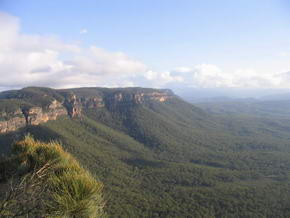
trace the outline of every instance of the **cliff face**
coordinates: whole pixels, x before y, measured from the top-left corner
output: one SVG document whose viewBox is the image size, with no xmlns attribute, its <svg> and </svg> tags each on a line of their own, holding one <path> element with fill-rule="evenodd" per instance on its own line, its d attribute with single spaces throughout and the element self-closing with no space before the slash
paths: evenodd
<svg viewBox="0 0 290 218">
<path fill-rule="evenodd" d="M 82 109 L 84 108 L 88 109 L 109 108 L 121 106 L 125 106 L 143 104 L 153 101 L 164 102 L 174 97 L 174 94 L 169 90 L 162 90 L 146 92 L 142 92 L 142 90 L 127 91 L 121 90 L 114 91 L 107 93 L 99 93 L 93 96 L 87 97 L 83 96 L 79 96 L 76 94 L 72 94 L 66 97 L 64 104 L 67 110 L 70 117 L 79 117 L 82 113 Z"/>
<path fill-rule="evenodd" d="M 19 109 L 11 113 L 2 112 L 0 116 L 0 133 L 5 133 L 17 130 L 18 129 L 27 125 L 39 125 L 40 123 L 44 123 L 48 121 L 49 120 L 56 120 L 59 116 L 68 114 L 66 109 L 63 107 L 61 103 L 55 100 L 45 109 L 44 109 L 40 107 L 33 107 L 25 109 L 23 109 L 19 108 Z"/>
<path fill-rule="evenodd" d="M 67 114 L 72 118 L 75 117 L 79 117 L 81 114 L 82 109 L 82 105 L 79 98 L 75 97 L 77 96 L 73 94 L 73 95 L 68 96 L 65 100 L 64 105 L 65 106 L 67 110 Z"/>
<path fill-rule="evenodd" d="M 86 98 L 82 98 L 81 101 L 82 106 L 86 108 L 100 108 L 105 107 L 104 99 L 103 98 L 99 96 L 94 96 L 96 97 Z"/>
<path fill-rule="evenodd" d="M 164 91 L 143 92 L 131 93 L 129 93 L 117 92 L 110 95 L 106 96 L 104 100 L 109 108 L 114 106 L 116 107 L 122 105 L 136 105 L 143 104 L 154 101 L 160 102 L 164 102 L 174 97 L 174 96 L 170 91 L 166 90 Z"/>
<path fill-rule="evenodd" d="M 25 110 L 22 111 L 27 125 L 39 125 L 40 123 L 44 123 L 50 120 L 56 120 L 58 116 L 67 115 L 68 113 L 64 106 L 59 102 L 55 100 L 47 107 L 49 108 L 44 109 L 40 107 L 33 107 L 29 109 Z"/>
<path fill-rule="evenodd" d="M 25 90 L 25 95 L 21 94 L 22 90 L 17 91 L 15 96 L 5 93 L 5 96 L 1 98 L 1 92 L 0 95 L 0 99 L 4 99 L 10 101 L 9 99 L 27 101 L 31 105 L 28 107 L 22 107 L 21 104 L 11 111 L 7 112 L 7 108 L 0 103 L 0 133 L 5 133 L 17 130 L 18 129 L 27 125 L 38 125 L 46 122 L 50 120 L 55 120 L 60 116 L 67 115 L 72 118 L 81 117 L 83 109 L 113 108 L 117 108 L 121 106 L 126 106 L 144 104 L 153 101 L 164 102 L 174 97 L 173 93 L 169 90 L 152 90 L 138 88 L 116 89 L 102 89 L 94 88 L 96 89 L 89 88 L 66 90 L 61 91 L 50 89 L 45 89 L 49 94 L 43 93 L 43 89 L 39 88 L 42 96 L 38 95 L 33 99 L 33 95 L 31 95 L 29 91 Z M 49 101 L 50 103 L 42 107 L 34 104 L 39 100 L 45 102 Z M 38 88 L 36 88 L 33 89 L 33 94 L 38 93 L 34 90 Z M 59 101 L 54 98 L 58 96 Z M 25 97 L 26 94 L 29 97 Z"/>
<path fill-rule="evenodd" d="M 1 113 L 0 126 L 0 133 L 5 133 L 17 130 L 17 129 L 25 126 L 26 125 L 26 121 L 20 108 L 18 108 L 20 109 L 10 114 L 4 113 L 6 112 Z"/>
</svg>

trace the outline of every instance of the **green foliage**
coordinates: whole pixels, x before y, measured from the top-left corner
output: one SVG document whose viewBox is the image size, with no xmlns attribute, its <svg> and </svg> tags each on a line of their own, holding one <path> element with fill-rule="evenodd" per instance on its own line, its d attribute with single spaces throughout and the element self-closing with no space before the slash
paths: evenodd
<svg viewBox="0 0 290 218">
<path fill-rule="evenodd" d="M 103 216 L 103 210 L 104 204 L 103 200 L 100 195 L 102 188 L 101 184 L 96 184 L 95 180 L 87 172 L 80 174 L 80 172 L 74 171 L 66 171 L 60 176 L 55 174 L 50 180 L 51 186 L 50 188 L 52 191 L 51 201 L 48 205 L 50 210 L 54 216 L 63 217 L 90 217 L 94 218 Z"/>
<path fill-rule="evenodd" d="M 42 139 L 49 136 L 42 136 L 41 132 L 48 133 L 47 129 L 54 131 L 49 135 L 62 141 L 66 149 L 76 157 L 105 183 L 104 195 L 108 200 L 106 210 L 110 217 L 233 217 L 238 214 L 242 217 L 263 217 L 267 216 L 288 217 L 289 198 L 289 175 L 290 165 L 288 139 L 284 137 L 283 139 L 258 131 L 246 136 L 239 136 L 240 129 L 243 125 L 251 131 L 255 130 L 249 122 L 242 123 L 232 120 L 237 126 L 231 130 L 233 134 L 227 134 L 221 126 L 218 132 L 215 128 L 219 124 L 208 121 L 205 116 L 199 118 L 204 120 L 200 122 L 183 119 L 183 122 L 175 122 L 174 113 L 163 110 L 173 105 L 157 105 L 152 106 L 128 108 L 122 112 L 118 111 L 106 112 L 110 115 L 107 120 L 103 116 L 102 124 L 96 120 L 98 111 L 89 114 L 95 121 L 89 118 L 75 119 L 63 118 L 56 121 L 46 123 L 43 127 L 29 130 Z M 188 111 L 183 107 L 184 112 L 196 116 L 194 108 L 189 107 Z M 127 123 L 126 117 L 131 121 L 131 126 Z M 278 133 L 285 133 L 274 129 Z M 175 114 L 180 114 L 175 110 Z"/>
<path fill-rule="evenodd" d="M 21 109 L 26 109 L 32 107 L 33 105 L 22 100 L 16 99 L 10 100 L 4 99 L 0 99 L 0 121 L 5 120 L 7 120 L 13 117 L 19 116 L 20 117 L 22 116 L 21 111 Z M 19 111 L 20 109 L 20 114 L 16 115 L 15 116 L 15 112 Z"/>
<path fill-rule="evenodd" d="M 8 91 L 0 93 L 0 99 L 8 99 L 16 101 L 22 101 L 29 105 L 32 105 L 41 107 L 45 108 L 54 100 L 56 100 L 60 102 L 64 101 L 64 97 L 56 90 L 48 88 L 36 87 L 29 87 L 19 90 Z"/>
<path fill-rule="evenodd" d="M 156 91 L 158 89 L 146 88 L 137 87 L 119 88 L 103 88 L 89 87 L 87 88 L 78 88 L 59 90 L 62 92 L 72 92 L 81 98 L 87 97 L 104 96 L 121 92 L 125 95 L 129 94 L 144 93 L 151 93 Z M 162 90 L 172 94 L 174 94 L 169 90 Z"/>
<path fill-rule="evenodd" d="M 87 218 L 104 217 L 103 206 L 104 208 L 104 202 L 102 196 L 103 185 L 99 182 L 86 170 L 80 166 L 78 162 L 68 153 L 64 151 L 59 143 L 55 142 L 45 143 L 35 140 L 30 136 L 26 136 L 25 139 L 15 144 L 13 152 L 15 156 L 14 160 L 18 165 L 18 171 L 22 174 L 31 176 L 45 168 L 48 168 L 45 174 L 42 174 L 41 186 L 46 188 L 44 194 L 40 197 L 42 202 L 42 215 L 46 214 L 50 217 L 82 217 Z M 14 199 L 17 201 L 22 199 Z"/>
<path fill-rule="evenodd" d="M 83 109 L 83 116 L 77 119 L 63 117 L 55 121 L 51 121 L 36 127 L 31 126 L 23 130 L 24 133 L 31 132 L 37 139 L 48 142 L 52 139 L 62 142 L 63 147 L 93 174 L 97 175 L 100 180 L 105 184 L 103 194 L 107 202 L 105 210 L 110 217 L 290 217 L 290 179 L 290 159 L 289 134 L 290 124 L 289 119 L 282 119 L 272 116 L 263 117 L 245 114 L 217 115 L 209 114 L 198 108 L 185 102 L 177 97 L 163 103 L 157 102 L 147 102 L 141 105 L 128 104 L 94 109 L 90 108 Z M 79 178 L 74 173 L 68 175 L 59 161 L 57 172 L 61 172 L 63 185 L 59 184 L 58 178 L 51 177 L 51 183 L 68 193 L 64 195 L 56 189 L 53 207 L 66 212 L 62 214 L 55 213 L 56 216 L 64 216 L 72 210 L 82 213 L 76 200 L 82 197 L 84 193 L 90 193 L 86 187 L 80 185 Z M 37 149 L 28 152 L 31 156 L 25 162 L 24 169 L 40 166 L 51 158 L 58 160 L 57 154 L 50 152 L 44 155 L 42 150 L 36 153 Z M 81 98 L 105 94 L 114 94 L 118 89 L 104 89 L 87 88 L 57 91 L 64 96 L 72 92 Z M 0 143 L 5 142 L 10 143 L 12 136 L 2 135 L 0 139 Z M 124 90 L 130 93 L 142 89 L 133 88 Z M 70 176 L 76 176 L 74 180 L 70 180 Z M 69 204 L 72 208 L 66 211 Z"/>
</svg>

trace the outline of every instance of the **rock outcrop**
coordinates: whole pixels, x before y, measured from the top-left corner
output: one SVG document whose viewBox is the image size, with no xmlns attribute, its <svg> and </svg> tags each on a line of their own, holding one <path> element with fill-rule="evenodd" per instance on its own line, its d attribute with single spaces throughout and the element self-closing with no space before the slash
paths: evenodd
<svg viewBox="0 0 290 218">
<path fill-rule="evenodd" d="M 9 95 L 9 91 L 5 96 L 1 98 L 1 92 L 0 94 L 0 98 L 10 102 L 9 99 L 20 100 L 29 103 L 30 106 L 22 107 L 21 104 L 11 111 L 7 112 L 5 106 L 0 107 L 0 133 L 5 133 L 17 130 L 18 129 L 27 125 L 38 125 L 46 122 L 50 120 L 55 120 L 60 116 L 67 115 L 72 118 L 81 117 L 83 109 L 95 109 L 102 108 L 115 109 L 121 106 L 125 106 L 143 104 L 154 101 L 160 102 L 164 102 L 174 97 L 174 94 L 169 90 L 158 90 L 137 88 L 113 89 L 102 89 L 94 88 L 96 89 L 89 88 L 66 90 L 48 90 L 54 93 L 51 95 L 42 92 L 48 89 L 40 89 L 41 94 L 40 98 L 38 94 L 32 102 L 31 98 L 34 97 L 26 90 L 25 95 L 20 90 L 18 92 L 13 92 L 12 94 L 17 93 L 17 95 Z M 50 104 L 45 104 L 45 106 L 39 106 L 35 105 L 36 99 L 42 99 L 45 98 L 49 99 Z M 59 102 L 54 96 L 58 96 Z M 35 87 L 32 94 L 35 94 Z M 89 94 L 85 94 L 87 90 Z M 94 91 L 92 95 L 92 90 Z"/>
<path fill-rule="evenodd" d="M 19 110 L 13 112 L 8 114 L 9 113 L 4 112 L 0 114 L 0 133 L 5 133 L 17 130 L 18 129 L 25 126 L 26 124 L 26 120 L 20 108 L 19 109 Z"/>
<path fill-rule="evenodd" d="M 164 102 L 170 99 L 174 96 L 172 92 L 169 90 L 161 90 L 163 91 L 144 92 L 128 93 L 124 93 L 120 91 L 107 96 L 106 96 L 104 100 L 108 106 L 109 107 L 121 105 L 134 105 L 143 104 L 154 101 L 160 102 Z"/>
<path fill-rule="evenodd" d="M 50 120 L 56 120 L 58 117 L 63 115 L 67 115 L 68 113 L 64 106 L 59 102 L 58 103 L 55 99 L 48 107 L 44 109 L 40 107 L 34 107 L 22 109 L 20 108 L 15 111 L 10 113 L 2 112 L 0 116 L 0 133 L 5 133 L 9 132 L 14 131 L 27 125 L 38 125 L 42 123 L 44 123 Z"/>
<path fill-rule="evenodd" d="M 89 108 L 100 108 L 105 107 L 105 105 L 103 97 L 97 96 L 96 97 L 86 98 L 81 98 L 81 101 L 82 107 Z"/>
<path fill-rule="evenodd" d="M 64 106 L 59 102 L 55 100 L 47 107 L 49 108 L 44 109 L 40 107 L 33 107 L 22 111 L 26 121 L 27 126 L 28 125 L 38 125 L 42 123 L 44 123 L 50 120 L 55 120 L 60 116 L 69 114 L 68 113 L 68 112 Z"/>
<path fill-rule="evenodd" d="M 71 118 L 78 117 L 81 115 L 82 107 L 82 105 L 79 98 L 75 97 L 77 96 L 73 94 L 73 95 L 68 96 L 65 100 L 64 105 L 66 107 L 67 111 L 67 113 Z"/>
</svg>

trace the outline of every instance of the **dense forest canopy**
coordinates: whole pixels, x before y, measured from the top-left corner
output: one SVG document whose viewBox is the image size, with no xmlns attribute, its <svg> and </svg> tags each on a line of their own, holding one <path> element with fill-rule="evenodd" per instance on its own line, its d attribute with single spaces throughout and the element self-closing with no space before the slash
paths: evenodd
<svg viewBox="0 0 290 218">
<path fill-rule="evenodd" d="M 75 157 L 78 161 L 104 184 L 103 196 L 106 202 L 105 210 L 109 217 L 286 217 L 290 216 L 290 176 L 290 118 L 285 117 L 269 116 L 265 117 L 243 114 L 235 114 L 227 115 L 220 113 L 213 113 L 205 111 L 175 96 L 163 102 L 155 101 L 147 101 L 140 104 L 117 104 L 112 107 L 107 103 L 102 107 L 96 108 L 83 106 L 82 111 L 82 116 L 73 118 L 63 116 L 53 121 L 49 121 L 37 126 L 29 126 L 0 136 L 2 154 L 7 153 L 9 147 L 29 132 L 36 139 L 45 142 L 56 140 L 61 142 L 64 149 Z M 35 105 L 33 95 L 42 96 L 45 92 L 45 98 L 63 101 L 66 96 L 62 92 L 72 92 L 81 98 L 91 97 L 96 94 L 104 96 L 113 91 L 109 89 L 86 89 L 56 90 L 32 88 L 21 91 L 6 92 L 0 95 L 4 104 L 9 99 L 14 102 L 24 102 Z M 125 92 L 142 93 L 142 89 L 124 90 Z M 122 88 L 116 92 L 123 92 Z M 157 90 L 145 90 L 151 92 Z"/>
</svg>

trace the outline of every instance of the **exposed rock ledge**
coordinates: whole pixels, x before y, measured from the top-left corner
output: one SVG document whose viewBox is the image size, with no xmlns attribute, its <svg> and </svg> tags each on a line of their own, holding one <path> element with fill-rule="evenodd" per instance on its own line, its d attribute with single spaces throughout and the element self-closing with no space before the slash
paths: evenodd
<svg viewBox="0 0 290 218">
<path fill-rule="evenodd" d="M 65 107 L 59 102 L 58 103 L 55 99 L 46 109 L 44 109 L 40 107 L 32 107 L 28 109 L 19 109 L 11 114 L 2 114 L 0 122 L 0 133 L 5 133 L 9 132 L 14 131 L 27 125 L 38 125 L 42 123 L 44 123 L 50 120 L 56 120 L 59 116 L 63 115 L 67 115 L 68 113 Z"/>
<path fill-rule="evenodd" d="M 6 118 L 6 114 L 4 113 L 2 113 L 0 123 L 0 133 L 5 133 L 17 130 L 17 129 L 25 126 L 26 125 L 26 121 L 21 110 L 22 109 L 20 109 L 10 114 L 9 118 Z"/>
<path fill-rule="evenodd" d="M 81 116 L 83 109 L 102 108 L 115 109 L 119 107 L 146 103 L 151 101 L 164 102 L 173 97 L 175 95 L 169 90 L 148 90 L 139 88 L 133 89 L 111 89 L 108 93 L 108 90 L 102 91 L 97 88 L 93 90 L 97 91 L 92 95 L 81 95 L 79 90 L 53 90 L 57 95 L 62 96 L 60 101 L 55 100 L 55 97 L 48 94 L 41 94 L 41 87 L 40 92 L 37 97 L 41 96 L 40 99 L 49 97 L 52 99 L 48 105 L 44 107 L 34 106 L 24 107 L 18 106 L 13 111 L 8 112 L 4 110 L 0 111 L 0 133 L 7 133 L 18 129 L 27 125 L 38 125 L 46 122 L 50 120 L 56 120 L 59 116 L 66 115 L 70 116 L 72 118 Z M 22 100 L 31 103 L 29 100 L 31 97 L 27 87 L 26 89 L 10 93 L 9 91 L 3 95 L 0 94 L 0 98 L 10 102 L 10 99 Z M 83 88 L 86 90 L 91 90 L 90 89 Z"/>
</svg>

